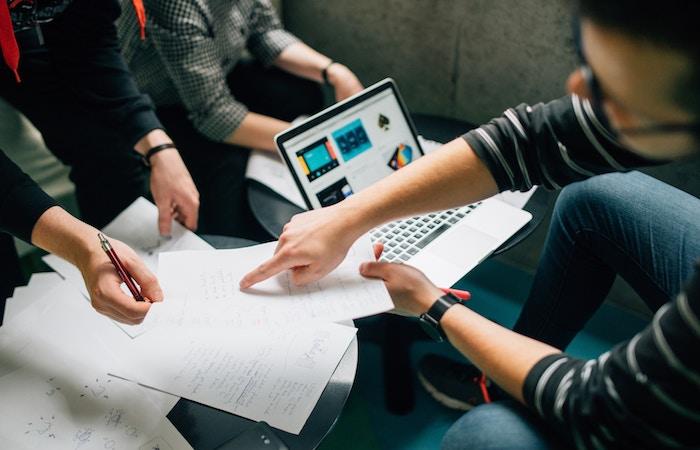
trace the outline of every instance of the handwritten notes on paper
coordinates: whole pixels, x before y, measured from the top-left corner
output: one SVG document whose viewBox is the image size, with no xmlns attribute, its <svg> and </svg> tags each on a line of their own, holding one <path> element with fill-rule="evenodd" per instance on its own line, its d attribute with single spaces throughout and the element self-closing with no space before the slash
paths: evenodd
<svg viewBox="0 0 700 450">
<path fill-rule="evenodd" d="M 108 237 L 118 239 L 130 246 L 143 261 L 150 270 L 156 273 L 158 268 L 158 255 L 162 252 L 182 250 L 211 250 L 212 247 L 196 235 L 178 223 L 173 221 L 171 236 L 167 238 L 159 235 L 158 226 L 158 212 L 156 206 L 141 197 L 135 201 L 102 230 Z M 55 255 L 49 255 L 43 258 L 48 265 L 70 282 L 80 289 L 84 296 L 89 298 L 82 276 L 78 269 L 70 263 Z M 141 334 L 147 330 L 143 325 L 128 325 L 114 322 L 132 338 Z"/>
<path fill-rule="evenodd" d="M 263 420 L 275 427 L 298 435 L 309 416 L 337 365 L 354 337 L 356 329 L 337 324 L 325 323 L 296 328 L 252 329 L 231 331 L 206 329 L 179 331 L 166 328 L 159 328 L 139 337 L 140 344 L 133 352 L 135 378 L 140 383 L 258 421 Z"/>
<path fill-rule="evenodd" d="M 241 249 L 206 252 L 174 252 L 161 255 L 159 275 L 167 301 L 152 306 L 145 323 L 182 327 L 199 327 L 240 328 L 260 326 L 283 326 L 311 320 L 330 321 L 334 322 L 376 314 L 391 309 L 393 305 L 383 282 L 364 278 L 359 273 L 359 264 L 374 259 L 369 239 L 366 235 L 354 245 L 343 263 L 331 273 L 316 283 L 304 286 L 294 286 L 286 272 L 263 282 L 248 290 L 241 291 L 238 286 L 239 281 L 244 275 L 273 254 L 275 242 Z"/>
<path fill-rule="evenodd" d="M 35 324 L 32 309 L 27 309 L 10 324 L 0 328 L 0 399 L 0 435 L 18 446 L 11 448 L 50 449 L 122 449 L 137 448 L 152 438 L 152 432 L 163 417 L 157 405 L 151 402 L 142 387 L 109 376 L 104 372 L 73 357 L 66 349 L 52 345 L 51 341 L 58 338 L 31 331 Z M 94 339 L 92 343 L 93 352 L 99 355 L 109 351 Z"/>
</svg>

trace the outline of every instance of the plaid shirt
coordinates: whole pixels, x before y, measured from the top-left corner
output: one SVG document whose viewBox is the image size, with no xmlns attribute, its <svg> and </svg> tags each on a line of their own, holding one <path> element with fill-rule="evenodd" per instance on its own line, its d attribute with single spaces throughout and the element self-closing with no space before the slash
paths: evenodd
<svg viewBox="0 0 700 450">
<path fill-rule="evenodd" d="M 233 97 L 227 85 L 226 77 L 247 50 L 263 64 L 270 65 L 286 47 L 299 40 L 284 30 L 269 0 L 145 0 L 148 21 L 146 29 L 147 37 L 145 41 L 140 41 L 135 13 L 132 8 L 125 8 L 118 25 L 124 55 L 142 91 L 150 95 L 157 106 L 182 105 L 187 109 L 190 119 L 197 130 L 209 139 L 220 142 L 226 139 L 240 124 L 248 112 L 248 108 Z"/>
</svg>

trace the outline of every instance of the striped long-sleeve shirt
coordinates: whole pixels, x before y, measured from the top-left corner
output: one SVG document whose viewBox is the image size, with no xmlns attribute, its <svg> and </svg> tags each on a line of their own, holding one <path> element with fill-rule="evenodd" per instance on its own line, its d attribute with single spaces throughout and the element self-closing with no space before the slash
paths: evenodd
<svg viewBox="0 0 700 450">
<path fill-rule="evenodd" d="M 700 448 L 700 434 L 695 427 L 700 427 L 700 262 L 686 289 L 656 312 L 650 325 L 633 337 L 593 360 L 581 360 L 562 353 L 545 357 L 535 365 L 526 378 L 523 392 L 526 403 L 555 428 L 574 448 L 587 449 L 609 448 L 624 449 Z M 601 173 L 620 171 L 650 163 L 617 145 L 601 124 L 587 101 L 573 96 L 534 106 L 523 105 L 508 110 L 500 117 L 466 134 L 464 138 L 489 168 L 501 190 L 526 190 L 536 183 L 553 189 Z"/>
</svg>

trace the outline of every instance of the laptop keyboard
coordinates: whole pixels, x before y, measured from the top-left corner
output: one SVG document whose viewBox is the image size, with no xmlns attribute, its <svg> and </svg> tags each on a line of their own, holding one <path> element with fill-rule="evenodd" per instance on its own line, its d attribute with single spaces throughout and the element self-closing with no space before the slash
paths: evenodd
<svg viewBox="0 0 700 450">
<path fill-rule="evenodd" d="M 372 241 L 384 243 L 384 252 L 379 260 L 387 262 L 405 262 L 439 236 L 463 219 L 482 203 L 478 202 L 467 206 L 400 220 L 386 224 L 380 227 L 373 229 L 370 233 Z"/>
</svg>

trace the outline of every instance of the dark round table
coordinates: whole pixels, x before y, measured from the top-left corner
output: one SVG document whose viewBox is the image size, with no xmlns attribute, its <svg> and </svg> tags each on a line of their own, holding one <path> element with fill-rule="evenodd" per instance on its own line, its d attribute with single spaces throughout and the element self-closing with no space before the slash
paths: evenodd
<svg viewBox="0 0 700 450">
<path fill-rule="evenodd" d="M 405 320 L 397 315 L 385 314 L 382 346 L 384 350 L 383 354 L 385 401 L 388 410 L 397 414 L 406 414 L 414 408 L 413 376 L 407 375 L 412 373 L 410 358 L 410 347 L 415 338 L 405 331 Z M 294 215 L 304 211 L 261 183 L 250 180 L 247 193 L 250 206 L 255 218 L 267 232 L 276 238 L 280 235 L 283 227 Z M 443 143 L 450 142 L 476 126 L 467 122 L 425 114 L 412 114 L 413 121 L 419 134 L 427 139 Z M 539 187 L 523 208 L 532 214 L 533 219 L 507 241 L 494 251 L 493 255 L 501 254 L 515 247 L 529 236 L 540 224 L 548 213 L 551 200 L 551 193 Z"/>
<path fill-rule="evenodd" d="M 315 449 L 333 428 L 342 411 L 353 385 L 357 369 L 358 355 L 357 339 L 354 339 L 337 367 L 310 416 L 299 435 L 295 435 L 275 429 L 275 433 L 287 446 L 290 450 L 302 450 Z M 196 450 L 205 450 L 214 449 L 230 440 L 255 424 L 254 421 L 185 399 L 181 399 L 167 416 L 172 423 Z M 249 240 L 219 236 L 209 236 L 205 235 L 201 237 L 217 249 L 239 248 L 257 244 Z"/>
</svg>

